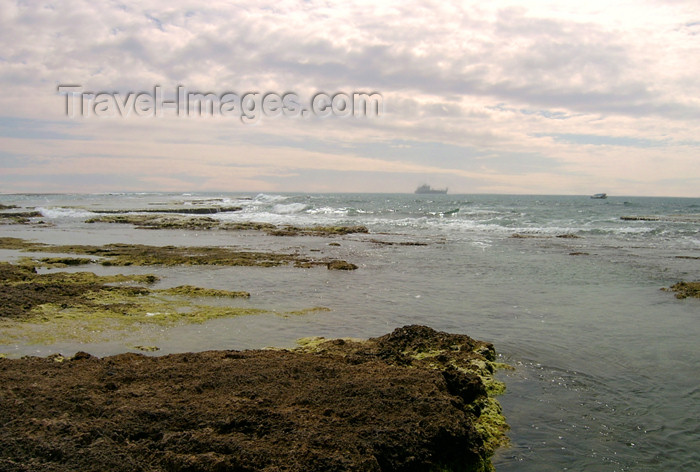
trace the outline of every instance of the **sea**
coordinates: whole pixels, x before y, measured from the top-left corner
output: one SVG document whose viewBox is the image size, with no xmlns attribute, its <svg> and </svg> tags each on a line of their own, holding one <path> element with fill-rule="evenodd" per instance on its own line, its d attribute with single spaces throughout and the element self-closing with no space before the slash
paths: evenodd
<svg viewBox="0 0 700 472">
<path fill-rule="evenodd" d="M 499 450 L 493 460 L 497 472 L 594 471 L 700 471 L 700 299 L 677 299 L 672 292 L 661 290 L 677 282 L 700 280 L 700 198 L 610 197 L 570 196 L 362 194 L 194 193 L 126 193 L 79 195 L 0 195 L 0 204 L 37 209 L 43 224 L 0 226 L 0 235 L 54 244 L 134 243 L 155 245 L 218 246 L 291 253 L 346 260 L 359 266 L 355 271 L 335 271 L 320 267 L 105 267 L 95 264 L 82 269 L 102 273 L 154 273 L 161 278 L 158 288 L 185 284 L 251 292 L 251 299 L 232 302 L 266 309 L 271 314 L 218 319 L 201 324 L 157 329 L 90 344 L 65 341 L 47 345 L 22 344 L 0 345 L 0 352 L 10 357 L 83 351 L 102 356 L 130 351 L 141 335 L 161 350 L 147 355 L 216 349 L 245 349 L 294 346 L 298 338 L 312 336 L 365 338 L 383 335 L 403 325 L 420 324 L 494 343 L 500 360 L 515 368 L 497 373 L 508 389 L 499 399 L 510 427 L 510 445 Z M 201 207 L 242 208 L 207 216 L 224 221 L 250 221 L 299 226 L 326 225 L 365 225 L 370 232 L 331 237 L 309 236 L 272 236 L 252 231 L 145 230 L 126 224 L 88 223 L 84 220 L 107 211 L 134 212 L 164 208 L 192 208 Z M 320 306 L 331 309 L 298 316 L 279 316 L 284 312 Z M 12 261 L 27 255 L 14 250 L 0 250 L 0 260 Z"/>
</svg>

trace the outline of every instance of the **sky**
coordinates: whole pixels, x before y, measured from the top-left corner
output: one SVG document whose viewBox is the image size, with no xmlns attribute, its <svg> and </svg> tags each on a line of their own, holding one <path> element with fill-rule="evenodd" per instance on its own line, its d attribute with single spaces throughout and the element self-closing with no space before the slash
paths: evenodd
<svg viewBox="0 0 700 472">
<path fill-rule="evenodd" d="M 280 0 L 260 2 L 153 0 L 135 2 L 66 0 L 53 2 L 0 0 L 0 193 L 149 191 L 272 192 L 411 192 L 422 183 L 449 188 L 450 193 L 591 194 L 700 197 L 700 3 L 696 0 L 574 1 L 310 1 Z M 177 113 L 175 106 L 163 105 L 157 113 L 156 85 L 165 101 L 174 101 L 179 85 L 186 92 L 212 93 L 217 99 L 211 113 Z M 343 97 L 372 92 L 382 99 L 377 115 L 343 114 Z M 339 99 L 328 117 L 312 112 L 312 100 L 319 92 Z M 303 114 L 287 113 L 273 97 L 292 93 Z M 234 107 L 222 113 L 223 96 L 234 97 Z M 271 95 L 269 114 L 262 109 L 262 98 Z M 242 107 L 247 106 L 254 119 L 241 119 Z M 250 99 L 236 105 L 235 97 Z"/>
</svg>

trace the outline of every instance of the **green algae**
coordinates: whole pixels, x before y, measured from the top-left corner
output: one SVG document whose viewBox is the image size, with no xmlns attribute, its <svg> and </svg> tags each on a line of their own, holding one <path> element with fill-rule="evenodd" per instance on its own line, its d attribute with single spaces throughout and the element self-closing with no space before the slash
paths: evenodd
<svg viewBox="0 0 700 472">
<path fill-rule="evenodd" d="M 120 267 L 161 265 L 166 266 L 191 266 L 204 265 L 274 267 L 291 264 L 296 267 L 305 268 L 324 266 L 332 270 L 355 270 L 357 266 L 346 261 L 338 260 L 321 260 L 311 259 L 298 254 L 246 251 L 223 247 L 201 246 L 194 247 L 180 246 L 155 246 L 135 244 L 110 244 L 102 246 L 88 245 L 51 245 L 9 237 L 0 237 L 0 249 L 10 249 L 28 252 L 46 252 L 92 256 L 97 259 L 89 259 L 104 266 L 116 266 Z M 52 257 L 50 258 L 28 258 L 22 261 L 31 265 L 47 267 L 57 267 L 89 263 L 82 260 L 86 258 Z"/>
<path fill-rule="evenodd" d="M 90 272 L 77 272 L 73 273 L 59 272 L 40 274 L 36 273 L 36 269 L 31 266 L 0 263 L 0 295 L 4 302 L 0 310 L 0 318 L 11 318 L 16 319 L 29 318 L 36 315 L 35 310 L 44 305 L 54 305 L 62 307 L 78 306 L 87 309 L 95 309 L 95 304 L 91 295 L 96 292 L 113 293 L 120 292 L 122 296 L 127 295 L 135 291 L 141 292 L 149 290 L 142 287 L 132 287 L 133 283 L 144 283 L 149 284 L 156 281 L 157 277 L 150 275 L 124 275 L 98 276 Z M 123 284 L 119 286 L 106 285 L 115 283 Z"/>
<path fill-rule="evenodd" d="M 47 246 L 40 243 L 36 243 L 24 240 L 20 238 L 8 237 L 0 237 L 0 249 L 32 250 L 35 246 Z"/>
<path fill-rule="evenodd" d="M 153 289 L 146 287 L 159 279 L 153 275 L 115 275 L 99 276 L 91 272 L 55 272 L 39 274 L 34 266 L 0 263 L 0 295 L 4 302 L 0 310 L 0 344 L 22 343 L 35 344 L 50 344 L 58 341 L 101 342 L 149 327 L 167 328 L 185 324 L 201 323 L 217 318 L 279 313 L 269 310 L 251 307 L 215 306 L 206 303 L 207 298 L 249 298 L 249 292 L 212 289 L 186 285 L 165 289 Z M 297 316 L 329 310 L 324 307 L 312 307 L 306 309 L 282 313 L 281 316 Z"/>
<path fill-rule="evenodd" d="M 280 313 L 280 316 L 286 317 L 295 316 L 301 316 L 314 313 L 329 312 L 332 310 L 327 307 L 320 306 L 316 306 L 299 310 L 288 311 Z"/>
<path fill-rule="evenodd" d="M 304 262 L 309 261 L 299 255 L 235 250 L 230 248 L 214 247 L 153 246 L 134 244 L 110 244 L 102 246 L 86 245 L 51 245 L 23 240 L 18 238 L 2 237 L 0 241 L 0 249 L 12 249 L 35 252 L 47 252 L 97 256 L 101 258 L 99 262 L 104 266 L 195 265 L 252 266 L 272 267 L 295 262 Z"/>
<path fill-rule="evenodd" d="M 25 258 L 25 260 L 39 267 L 52 268 L 62 268 L 78 266 L 90 264 L 97 262 L 93 259 L 85 258 L 61 257 L 52 257 L 48 258 L 40 258 L 36 260 L 32 260 L 31 258 Z"/>
<path fill-rule="evenodd" d="M 20 264 L 0 263 L 0 296 L 3 300 L 0 315 L 3 330 L 0 334 L 0 344 L 17 342 L 46 344 L 62 340 L 76 340 L 82 342 L 97 342 L 111 339 L 117 333 L 133 332 L 152 325 L 165 328 L 181 324 L 201 323 L 214 318 L 256 315 L 266 313 L 286 317 L 329 311 L 324 306 L 279 313 L 274 311 L 248 307 L 214 306 L 207 304 L 207 298 L 250 298 L 249 292 L 224 290 L 183 285 L 166 289 L 153 289 L 145 287 L 159 281 L 155 275 L 119 275 L 100 276 L 88 271 L 37 273 L 37 268 L 81 267 L 95 262 L 105 266 L 196 265 L 213 265 L 270 267 L 293 263 L 298 266 L 329 265 L 328 261 L 311 260 L 298 255 L 245 251 L 216 247 L 189 247 L 112 244 L 103 246 L 83 245 L 52 245 L 8 237 L 0 237 L 0 249 L 71 254 L 89 257 L 23 257 Z"/>
<path fill-rule="evenodd" d="M 45 267 L 64 267 L 88 264 L 92 262 L 105 266 L 115 266 L 119 267 L 160 265 L 167 266 L 181 265 L 186 266 L 208 265 L 227 266 L 274 267 L 291 264 L 295 267 L 306 268 L 324 266 L 332 270 L 352 270 L 357 269 L 356 265 L 343 260 L 311 259 L 298 254 L 248 251 L 241 251 L 231 248 L 207 246 L 152 246 L 140 244 L 108 244 L 103 246 L 83 245 L 52 245 L 23 240 L 18 238 L 0 237 L 0 249 L 11 249 L 29 252 L 46 252 L 92 256 L 94 259 L 66 257 L 26 258 L 21 262 L 31 265 Z"/>
<path fill-rule="evenodd" d="M 475 424 L 477 430 L 485 440 L 485 447 L 493 454 L 499 447 L 504 447 L 509 445 L 509 441 L 506 435 L 510 427 L 507 423 L 500 404 L 494 397 L 489 397 L 479 402 L 480 413 Z M 485 469 L 489 471 L 494 469 Z"/>
<path fill-rule="evenodd" d="M 114 303 L 114 297 L 94 296 L 95 306 L 64 306 L 53 304 L 43 304 L 34 308 L 29 318 L 20 321 L 11 319 L 0 318 L 0 344 L 47 344 L 70 341 L 85 343 L 105 342 L 126 337 L 130 334 L 138 333 L 150 327 L 167 328 L 188 324 L 200 324 L 213 319 L 266 314 L 272 314 L 268 309 L 200 305 L 173 298 L 167 300 L 149 296 L 131 295 L 132 302 Z"/>
<path fill-rule="evenodd" d="M 243 291 L 231 291 L 198 287 L 190 285 L 183 285 L 166 289 L 158 290 L 158 293 L 176 295 L 181 295 L 191 297 L 208 297 L 231 298 L 250 298 L 250 293 Z"/>
<path fill-rule="evenodd" d="M 87 343 L 107 341 L 124 337 L 151 327 L 168 328 L 188 324 L 200 324 L 213 319 L 266 314 L 273 314 L 270 310 L 244 307 L 216 306 L 194 303 L 190 299 L 176 296 L 163 297 L 153 293 L 140 294 L 138 290 L 116 290 L 112 291 L 98 291 L 87 294 L 83 300 L 74 300 L 72 305 L 47 303 L 33 307 L 23 319 L 0 318 L 0 344 L 20 343 L 25 344 L 49 344 L 57 342 L 72 341 Z"/>
<path fill-rule="evenodd" d="M 446 349 L 434 349 L 426 351 L 413 352 L 409 350 L 403 353 L 416 360 L 425 360 L 433 359 L 438 362 L 428 361 L 428 366 L 433 369 L 442 370 L 452 368 L 467 374 L 476 374 L 482 382 L 486 392 L 486 396 L 477 399 L 470 408 L 478 417 L 474 424 L 477 430 L 484 439 L 484 444 L 490 456 L 500 447 L 508 446 L 509 442 L 507 435 L 509 428 L 499 403 L 494 397 L 505 393 L 506 387 L 505 383 L 494 379 L 495 372 L 500 369 L 514 369 L 510 365 L 495 362 L 483 356 L 482 345 L 472 351 L 477 356 L 458 357 L 450 360 L 450 354 L 460 350 L 453 347 Z M 487 471 L 494 470 L 490 463 L 485 463 L 482 470 Z"/>
</svg>

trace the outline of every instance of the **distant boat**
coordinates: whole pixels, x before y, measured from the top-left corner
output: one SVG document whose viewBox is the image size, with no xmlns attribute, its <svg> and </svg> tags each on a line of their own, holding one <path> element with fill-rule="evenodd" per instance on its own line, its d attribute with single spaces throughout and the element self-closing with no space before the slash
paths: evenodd
<svg viewBox="0 0 700 472">
<path fill-rule="evenodd" d="M 591 196 L 592 199 L 605 199 L 607 198 L 607 194 L 605 193 L 598 193 Z"/>
<path fill-rule="evenodd" d="M 415 190 L 415 194 L 446 194 L 448 190 L 447 188 L 441 189 L 434 189 L 428 185 L 426 184 L 425 184 L 420 186 Z"/>
</svg>

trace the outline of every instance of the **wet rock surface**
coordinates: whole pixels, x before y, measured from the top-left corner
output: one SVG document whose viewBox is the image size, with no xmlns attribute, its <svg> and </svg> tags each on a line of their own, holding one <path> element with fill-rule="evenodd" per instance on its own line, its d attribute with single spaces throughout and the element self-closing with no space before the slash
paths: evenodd
<svg viewBox="0 0 700 472">
<path fill-rule="evenodd" d="M 155 246 L 136 244 L 110 244 L 98 246 L 92 245 L 52 245 L 8 237 L 0 237 L 0 249 L 20 250 L 30 252 L 51 252 L 91 256 L 95 259 L 65 257 L 53 258 L 38 258 L 29 260 L 28 264 L 55 267 L 64 267 L 74 265 L 85 265 L 93 262 L 106 266 L 146 266 L 161 265 L 165 266 L 186 265 L 194 266 L 201 265 L 274 267 L 291 264 L 296 267 L 307 268 L 318 266 L 327 266 L 335 260 L 310 258 L 297 254 L 240 250 L 230 247 L 199 246 L 195 247 L 181 246 Z"/>
<path fill-rule="evenodd" d="M 112 215 L 102 216 L 86 219 L 85 223 L 104 223 L 127 224 L 133 225 L 138 229 L 218 230 L 231 231 L 260 231 L 273 236 L 333 236 L 360 233 L 369 233 L 368 228 L 360 225 L 340 226 L 313 226 L 303 227 L 291 225 L 275 225 L 270 223 L 242 221 L 238 222 L 223 221 L 215 218 L 198 216 L 128 214 L 130 215 Z M 197 213 L 203 214 L 208 212 L 198 211 Z"/>
<path fill-rule="evenodd" d="M 668 288 L 665 288 L 662 290 L 675 292 L 675 297 L 679 299 L 689 298 L 700 298 L 700 281 L 688 282 L 683 281 L 675 284 Z"/>
<path fill-rule="evenodd" d="M 33 218 L 41 217 L 42 215 L 40 212 L 34 211 L 8 212 L 6 211 L 0 211 L 0 224 L 30 224 Z M 12 206 L 4 206 L 0 205 L 0 210 L 4 210 L 10 208 L 17 208 Z"/>
<path fill-rule="evenodd" d="M 149 357 L 138 354 L 126 354 L 99 359 L 82 352 L 69 359 L 56 356 L 45 358 L 0 359 L 0 469 L 6 471 L 64 471 L 87 470 L 133 471 L 480 471 L 491 470 L 489 458 L 494 448 L 504 440 L 505 423 L 488 392 L 493 391 L 494 346 L 465 336 L 442 333 L 423 326 L 407 326 L 383 337 L 362 341 L 313 339 L 297 350 L 216 351 Z"/>
<path fill-rule="evenodd" d="M 162 289 L 150 287 L 160 279 L 152 274 L 119 274 L 100 276 L 88 271 L 38 273 L 35 265 L 0 263 L 0 345 L 22 344 L 43 344 L 70 340 L 83 343 L 113 340 L 139 330 L 157 326 L 164 328 L 180 325 L 202 323 L 215 318 L 274 314 L 269 310 L 248 305 L 240 306 L 220 302 L 227 299 L 250 299 L 250 293 L 246 291 L 215 289 L 190 285 L 183 285 Z M 274 311 L 275 315 L 283 317 L 298 316 L 330 310 L 325 307 L 313 306 L 290 311 Z"/>
</svg>

